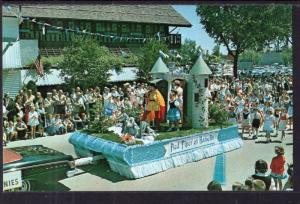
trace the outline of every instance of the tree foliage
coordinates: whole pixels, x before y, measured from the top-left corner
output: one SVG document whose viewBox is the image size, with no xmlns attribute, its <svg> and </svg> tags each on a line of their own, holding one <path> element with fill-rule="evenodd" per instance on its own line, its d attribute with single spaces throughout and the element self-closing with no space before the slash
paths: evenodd
<svg viewBox="0 0 300 204">
<path fill-rule="evenodd" d="M 110 76 L 109 70 L 115 69 L 120 70 L 122 63 L 121 58 L 114 55 L 109 52 L 108 48 L 99 45 L 97 41 L 91 38 L 82 38 L 78 37 L 73 40 L 71 45 L 69 47 L 65 48 L 63 53 L 64 55 L 63 59 L 59 66 L 61 68 L 63 76 L 70 76 L 70 85 L 74 86 L 78 85 L 84 88 L 98 86 L 103 87 L 107 82 Z"/>
<path fill-rule="evenodd" d="M 282 57 L 285 65 L 287 66 L 292 64 L 293 59 L 292 52 L 292 48 L 286 48 L 282 50 Z"/>
<path fill-rule="evenodd" d="M 145 46 L 141 49 L 142 51 L 142 55 L 139 59 L 139 70 L 138 74 L 139 78 L 145 81 L 148 81 L 150 78 L 151 77 L 150 72 L 153 66 L 160 55 L 159 56 L 159 52 L 160 50 L 166 53 L 168 52 L 168 48 L 166 44 L 164 42 L 154 39 L 149 42 L 145 44 Z M 167 63 L 166 60 L 165 63 Z"/>
<path fill-rule="evenodd" d="M 239 61 L 252 61 L 255 65 L 259 64 L 260 61 L 262 56 L 262 53 L 257 51 L 251 50 L 246 50 L 242 53 L 241 54 L 239 58 Z"/>
<path fill-rule="evenodd" d="M 219 46 L 218 44 L 214 46 L 212 51 L 212 55 L 219 56 L 220 56 L 220 44 Z"/>
<path fill-rule="evenodd" d="M 214 103 L 215 104 L 210 104 L 209 109 L 209 118 L 213 120 L 214 121 L 216 125 L 222 126 L 223 125 L 227 122 L 228 116 L 228 112 L 226 111 L 224 106 L 220 104 Z"/>
<path fill-rule="evenodd" d="M 184 43 L 183 43 L 178 51 L 179 53 L 182 57 L 181 61 L 180 59 L 181 64 L 187 65 L 185 64 L 193 65 L 196 61 L 200 53 L 204 52 L 203 51 L 201 47 L 196 45 L 196 41 L 191 40 L 189 39 L 185 39 Z"/>
<path fill-rule="evenodd" d="M 202 5 L 197 7 L 196 12 L 201 17 L 200 22 L 204 27 L 209 36 L 215 39 L 217 43 L 225 45 L 229 54 L 234 55 L 234 75 L 237 76 L 237 65 L 239 54 L 243 52 L 247 49 L 260 50 L 276 40 L 283 41 L 290 40 L 292 29 L 291 25 L 292 19 L 292 13 L 291 6 L 283 5 L 234 5 L 218 6 L 210 5 L 206 6 Z"/>
</svg>

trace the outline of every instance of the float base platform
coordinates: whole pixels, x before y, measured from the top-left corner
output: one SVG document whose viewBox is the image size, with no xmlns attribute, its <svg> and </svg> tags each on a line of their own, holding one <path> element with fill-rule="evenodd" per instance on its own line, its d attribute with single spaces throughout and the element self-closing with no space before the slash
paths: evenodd
<svg viewBox="0 0 300 204">
<path fill-rule="evenodd" d="M 112 170 L 127 178 L 134 179 L 140 178 L 154 174 L 192 162 L 197 161 L 231 151 L 242 147 L 243 143 L 238 134 L 238 126 L 231 126 L 226 128 L 212 130 L 195 134 L 158 141 L 144 145 L 134 145 L 130 146 L 113 142 L 79 132 L 75 132 L 70 136 L 69 141 L 74 146 L 77 156 L 82 157 L 91 156 L 97 154 L 102 154 L 107 160 Z"/>
</svg>

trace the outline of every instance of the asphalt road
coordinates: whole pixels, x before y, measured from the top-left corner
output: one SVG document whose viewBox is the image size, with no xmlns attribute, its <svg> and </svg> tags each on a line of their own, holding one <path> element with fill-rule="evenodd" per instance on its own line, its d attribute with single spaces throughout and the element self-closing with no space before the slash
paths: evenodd
<svg viewBox="0 0 300 204">
<path fill-rule="evenodd" d="M 213 179 L 215 166 L 216 156 L 196 162 L 191 163 L 150 176 L 134 180 L 129 180 L 111 171 L 106 161 L 102 160 L 96 165 L 87 166 L 82 168 L 83 173 L 73 177 L 62 180 L 59 182 L 71 189 L 71 191 L 206 191 L 208 183 Z M 261 133 L 257 140 L 244 140 L 244 146 L 240 149 L 229 152 L 225 154 L 225 185 L 222 186 L 224 190 L 231 190 L 231 184 L 237 181 L 243 183 L 245 179 L 254 173 L 254 165 L 256 160 L 263 159 L 270 164 L 273 156 L 275 156 L 274 149 L 275 145 L 281 145 L 285 148 L 287 163 L 293 162 L 293 144 L 292 131 L 288 131 L 285 141 L 279 144 L 280 136 L 272 138 L 273 143 L 265 144 L 264 133 Z M 7 147 L 11 147 L 38 144 L 41 144 L 67 154 L 71 155 L 76 158 L 73 146 L 68 141 L 69 134 L 38 138 L 31 140 L 23 140 L 8 143 Z"/>
</svg>

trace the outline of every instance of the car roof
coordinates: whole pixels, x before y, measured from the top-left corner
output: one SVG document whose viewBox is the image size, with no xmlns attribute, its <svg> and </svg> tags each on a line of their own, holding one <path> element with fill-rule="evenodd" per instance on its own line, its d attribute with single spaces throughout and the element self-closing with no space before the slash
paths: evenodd
<svg viewBox="0 0 300 204">
<path fill-rule="evenodd" d="M 74 159 L 71 155 L 65 155 L 65 154 L 49 148 L 42 145 L 32 145 L 28 146 L 16 147 L 9 149 L 21 155 L 23 159 L 5 164 L 3 164 L 3 171 L 5 171 L 12 168 L 21 168 L 23 167 L 35 165 L 48 163 L 60 161 L 69 161 Z"/>
<path fill-rule="evenodd" d="M 4 149 L 3 150 L 3 164 L 6 164 L 14 162 L 21 160 L 22 160 L 23 156 L 18 153 L 10 149 L 6 148 Z"/>
</svg>

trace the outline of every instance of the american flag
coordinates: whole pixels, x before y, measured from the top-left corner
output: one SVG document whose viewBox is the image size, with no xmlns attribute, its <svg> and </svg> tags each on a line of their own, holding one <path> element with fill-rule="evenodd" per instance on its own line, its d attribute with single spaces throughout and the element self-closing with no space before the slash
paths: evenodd
<svg viewBox="0 0 300 204">
<path fill-rule="evenodd" d="M 40 52 L 39 54 L 36 60 L 35 59 L 35 64 L 37 72 L 38 75 L 43 76 L 44 74 L 44 69 L 41 59 L 41 57 Z"/>
</svg>

